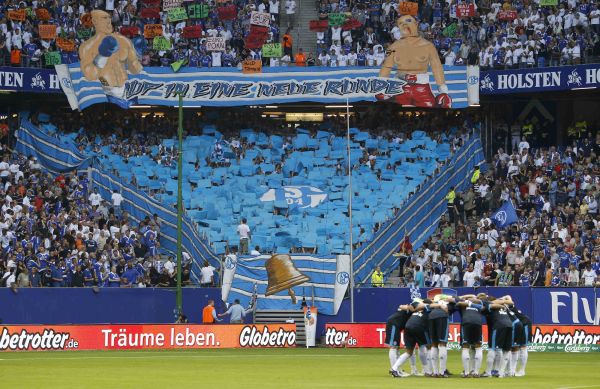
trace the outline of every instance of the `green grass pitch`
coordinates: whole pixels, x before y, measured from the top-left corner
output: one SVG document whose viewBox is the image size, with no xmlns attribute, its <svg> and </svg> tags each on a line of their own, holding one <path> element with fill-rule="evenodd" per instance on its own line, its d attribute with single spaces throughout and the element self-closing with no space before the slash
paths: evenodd
<svg viewBox="0 0 600 389">
<path fill-rule="evenodd" d="M 595 353 L 530 353 L 526 377 L 466 379 L 457 376 L 462 371 L 459 352 L 449 352 L 449 370 L 456 375 L 446 379 L 415 377 L 395 379 L 388 375 L 389 366 L 387 349 L 269 349 L 134 351 L 25 352 L 0 354 L 0 387 L 5 388 L 283 388 L 393 388 L 404 387 L 429 388 L 518 388 L 571 389 L 600 388 L 600 356 Z"/>
</svg>

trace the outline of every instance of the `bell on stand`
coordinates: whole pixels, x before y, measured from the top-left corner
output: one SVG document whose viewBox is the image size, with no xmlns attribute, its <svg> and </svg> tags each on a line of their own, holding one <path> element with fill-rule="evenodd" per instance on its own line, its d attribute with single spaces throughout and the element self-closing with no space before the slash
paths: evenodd
<svg viewBox="0 0 600 389">
<path fill-rule="evenodd" d="M 289 254 L 275 254 L 265 262 L 265 266 L 267 271 L 268 281 L 268 286 L 265 295 L 266 297 L 287 289 L 294 305 L 297 303 L 296 296 L 292 289 L 292 287 L 299 285 L 310 280 L 310 278 L 302 273 L 296 268 Z"/>
</svg>

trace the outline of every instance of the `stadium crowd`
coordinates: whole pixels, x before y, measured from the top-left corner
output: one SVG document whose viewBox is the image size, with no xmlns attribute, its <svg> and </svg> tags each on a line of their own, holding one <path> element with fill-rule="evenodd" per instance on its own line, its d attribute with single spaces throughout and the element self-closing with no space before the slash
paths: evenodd
<svg viewBox="0 0 600 389">
<path fill-rule="evenodd" d="M 409 284 L 438 286 L 588 286 L 598 286 L 600 279 L 600 244 L 598 206 L 600 199 L 600 135 L 595 138 L 588 132 L 572 145 L 560 150 L 554 147 L 532 149 L 524 136 L 509 155 L 501 147 L 494 156 L 490 170 L 485 174 L 475 171 L 471 179 L 473 185 L 463 193 L 448 192 L 448 213 L 441 222 L 438 232 L 414 253 L 409 239 L 402 243 L 400 250 L 402 283 Z M 508 202 L 516 209 L 517 221 L 504 229 L 496 227 L 499 221 L 493 219 L 494 212 Z"/>
<path fill-rule="evenodd" d="M 121 177 L 125 181 L 148 193 L 150 197 L 173 206 L 174 199 L 165 180 L 158 177 L 163 167 L 175 168 L 177 152 L 173 138 L 175 134 L 176 122 L 172 116 L 159 111 L 155 114 L 138 114 L 133 110 L 124 115 L 114 111 L 85 115 L 55 115 L 52 119 L 52 135 L 59 137 L 69 137 L 85 155 L 96 154 L 111 173 Z M 283 185 L 300 172 L 286 170 L 288 159 L 293 161 L 294 153 L 302 151 L 295 142 L 296 130 L 274 121 L 265 122 L 257 110 L 245 110 L 232 113 L 218 109 L 205 111 L 200 121 L 195 114 L 184 118 L 185 139 L 203 134 L 208 123 L 215 123 L 219 131 L 209 137 L 208 151 L 203 151 L 201 157 L 189 149 L 190 159 L 185 159 L 186 173 L 185 181 L 193 192 L 202 188 L 198 175 L 205 171 L 227 170 L 231 178 L 241 175 L 240 168 L 236 169 L 248 154 L 252 156 L 253 173 Z M 367 130 L 392 144 L 398 144 L 410 139 L 413 130 L 419 128 L 444 130 L 427 132 L 439 144 L 445 143 L 448 147 L 448 154 L 432 163 L 438 167 L 460 146 L 469 135 L 472 118 L 464 119 L 469 115 L 405 115 L 400 126 L 396 131 L 392 131 L 376 119 L 382 115 L 393 115 L 393 107 L 382 106 L 368 114 L 360 114 L 350 125 Z M 368 148 L 363 140 L 361 151 L 352 168 L 355 172 L 368 167 L 374 180 L 385 181 L 398 169 L 400 162 L 377 163 L 388 159 L 393 151 L 392 147 L 384 149 Z M 303 123 L 302 127 L 314 140 L 320 129 L 332 134 L 343 135 L 346 130 L 345 117 L 328 117 L 326 122 L 318 124 Z M 383 219 L 375 223 L 369 217 L 365 224 L 357 224 L 359 237 L 354 242 L 356 247 L 378 230 Z M 239 129 L 248 127 L 271 134 L 274 138 L 270 141 L 246 138 Z M 275 207 L 267 211 L 288 221 L 306 217 L 284 208 Z M 211 189 L 230 188 L 231 180 L 219 178 L 211 178 Z M 144 157 L 144 172 L 155 172 L 148 181 L 148 175 L 132 172 L 139 157 Z M 271 148 L 275 148 L 280 156 L 268 169 L 264 164 Z M 331 168 L 337 176 L 346 176 L 348 167 L 340 160 L 336 166 Z M 211 209 L 190 201 L 185 206 L 192 216 L 202 209 Z M 316 247 L 295 246 L 290 248 L 292 252 L 315 252 Z M 259 252 L 269 252 L 273 248 L 260 243 Z M 231 239 L 227 239 L 228 250 L 235 250 L 235 242 Z M 329 143 L 336 140 L 330 135 Z M 319 252 L 326 253 L 324 246 Z M 390 208 L 391 213 L 399 210 Z M 250 224 L 257 222 L 250 219 Z"/>
<path fill-rule="evenodd" d="M 184 3 L 174 1 L 186 9 L 186 15 L 182 20 L 171 21 L 160 0 L 121 1 L 104 0 L 43 1 L 33 0 L 11 0 L 0 3 L 0 65 L 36 67 L 44 66 L 46 53 L 59 53 L 63 64 L 78 62 L 78 46 L 94 32 L 89 15 L 92 10 L 104 10 L 112 15 L 112 22 L 114 29 L 131 38 L 144 66 L 169 66 L 176 61 L 185 60 L 190 67 L 235 67 L 242 59 L 259 57 L 258 49 L 246 47 L 245 41 L 250 31 L 250 16 L 252 11 L 270 12 L 272 21 L 264 38 L 264 43 L 277 42 L 287 37 L 291 40 L 290 34 L 281 34 L 279 26 L 279 0 L 219 2 L 218 7 L 228 7 L 225 13 L 219 13 L 215 2 L 188 1 Z M 226 44 L 225 51 L 209 51 L 206 46 L 206 37 L 224 37 Z M 160 45 L 155 44 L 156 37 L 144 36 L 145 25 L 160 25 L 163 29 L 156 36 L 165 38 Z M 54 25 L 57 31 L 48 35 L 45 28 L 43 37 L 40 32 L 39 25 Z M 199 31 L 186 30 L 185 27 L 198 27 Z M 23 10 L 22 18 L 15 13 Z M 287 0 L 286 3 L 295 3 L 295 0 Z M 198 5 L 206 8 L 190 8 Z M 295 13 L 295 4 L 293 10 L 285 11 Z"/>
<path fill-rule="evenodd" d="M 147 218 L 136 225 L 130 224 L 128 214 L 121 209 L 122 196 L 115 191 L 110 199 L 103 199 L 96 188 L 91 188 L 85 175 L 61 174 L 55 177 L 43 172 L 35 157 L 28 158 L 5 151 L 0 162 L 0 196 L 3 200 L 0 217 L 0 242 L 2 249 L 0 256 L 0 286 L 35 287 L 144 287 L 148 286 L 165 287 L 175 286 L 177 271 L 173 258 L 161 255 L 159 239 L 161 222 L 157 217 Z M 191 257 L 185 252 L 182 276 L 183 284 L 190 285 Z"/>
<path fill-rule="evenodd" d="M 561 1 L 555 6 L 540 6 L 533 2 L 500 2 L 487 0 L 474 2 L 460 2 L 466 9 L 471 4 L 472 15 L 463 17 L 457 9 L 457 2 L 419 2 L 418 15 L 421 34 L 435 44 L 444 65 L 479 65 L 483 68 L 509 69 L 513 68 L 554 66 L 584 63 L 594 61 L 600 56 L 600 10 L 595 2 L 581 1 Z M 346 13 L 350 19 L 360 22 L 360 27 L 349 29 L 351 23 L 333 27 L 317 33 L 317 42 L 319 53 L 319 64 L 329 66 L 382 65 L 386 45 L 400 38 L 400 30 L 396 24 L 399 2 L 395 0 L 349 2 L 334 0 L 322 0 L 319 4 L 319 17 L 324 20 L 332 13 Z"/>
<path fill-rule="evenodd" d="M 10 0 L 0 3 L 0 65 L 37 67 L 54 62 L 46 62 L 46 53 L 59 53 L 61 63 L 78 62 L 77 48 L 93 32 L 87 16 L 92 9 L 103 9 L 111 14 L 114 28 L 131 38 L 144 66 L 168 66 L 181 60 L 194 67 L 234 67 L 247 58 L 263 60 L 263 66 L 312 65 L 335 66 L 377 66 L 382 63 L 387 45 L 401 36 L 396 23 L 399 2 L 395 0 L 357 1 L 322 0 L 318 4 L 319 19 L 326 20 L 333 14 L 343 14 L 353 23 L 330 26 L 316 32 L 317 53 L 293 51 L 293 38 L 287 26 L 280 26 L 280 0 L 243 0 L 208 3 L 196 0 L 183 3 L 188 18 L 170 21 L 159 0 L 122 1 L 108 0 L 82 0 L 64 1 Z M 479 64 L 484 68 L 508 68 L 553 66 L 591 62 L 600 57 L 600 11 L 594 1 L 560 1 L 557 6 L 541 7 L 534 3 L 518 2 L 513 4 L 488 1 L 474 3 L 472 16 L 458 17 L 456 4 L 445 2 L 419 2 L 418 15 L 421 33 L 435 44 L 445 65 Z M 248 45 L 251 11 L 270 12 L 271 21 L 263 43 L 283 43 L 283 57 L 263 58 L 261 45 Z M 150 35 L 144 36 L 144 27 L 148 24 L 160 25 L 166 46 L 156 45 Z M 225 51 L 210 51 L 205 44 L 205 37 L 225 37 Z M 293 23 L 297 7 L 296 0 L 285 0 L 283 9 L 289 22 Z M 49 35 L 46 28 L 41 36 L 39 25 L 56 25 L 56 32 Z M 197 6 L 207 7 L 197 13 L 190 8 Z M 217 8 L 234 7 L 224 14 Z M 199 27 L 192 35 L 190 27 Z"/>
</svg>

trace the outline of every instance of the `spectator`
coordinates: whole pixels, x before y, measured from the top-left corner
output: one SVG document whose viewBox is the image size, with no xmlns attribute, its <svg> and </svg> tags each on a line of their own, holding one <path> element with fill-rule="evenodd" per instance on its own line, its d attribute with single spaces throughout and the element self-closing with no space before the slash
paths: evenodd
<svg viewBox="0 0 600 389">
<path fill-rule="evenodd" d="M 506 265 L 504 269 L 500 274 L 498 278 L 498 286 L 513 286 L 513 273 L 509 265 Z"/>
<path fill-rule="evenodd" d="M 240 305 L 240 301 L 237 299 L 235 299 L 233 304 L 229 307 L 227 311 L 221 314 L 218 314 L 218 317 L 222 317 L 230 314 L 230 324 L 242 324 L 246 314 L 246 310 Z"/>
<path fill-rule="evenodd" d="M 420 288 L 425 286 L 425 275 L 420 265 L 417 265 L 415 269 L 414 278 L 414 280 L 415 286 Z"/>
<path fill-rule="evenodd" d="M 112 194 L 111 197 L 112 202 L 114 211 L 116 216 L 119 217 L 121 214 L 121 206 L 122 202 L 124 199 L 122 195 L 115 189 Z"/>
<path fill-rule="evenodd" d="M 475 273 L 473 265 L 469 264 L 466 272 L 464 273 L 463 278 L 464 286 L 469 287 L 473 287 L 475 282 L 475 278 L 477 277 L 477 274 Z"/>
<path fill-rule="evenodd" d="M 297 53 L 295 57 L 295 60 L 296 66 L 306 66 L 306 56 L 304 53 L 302 48 L 299 48 Z"/>
<path fill-rule="evenodd" d="M 592 270 L 592 265 L 588 264 L 583 272 L 581 278 L 581 282 L 582 286 L 591 287 L 595 286 L 595 284 L 597 276 L 596 271 Z"/>
<path fill-rule="evenodd" d="M 237 228 L 237 232 L 240 238 L 239 253 L 242 255 L 248 255 L 248 246 L 251 234 L 250 228 L 247 224 L 247 219 L 243 217 L 240 223 Z"/>
<path fill-rule="evenodd" d="M 286 15 L 288 19 L 288 23 L 287 28 L 291 28 L 295 27 L 295 17 L 296 9 L 297 5 L 295 0 L 285 0 L 285 9 Z M 284 43 L 285 41 L 285 36 L 284 38 Z"/>
<path fill-rule="evenodd" d="M 379 266 L 376 266 L 376 268 L 373 273 L 371 277 L 371 286 L 375 288 L 380 288 L 384 286 L 384 275 L 381 271 Z"/>
<path fill-rule="evenodd" d="M 293 39 L 291 35 L 291 31 L 289 28 L 284 35 L 282 39 L 283 41 L 283 50 L 284 56 L 288 56 L 290 58 L 292 57 L 293 53 L 292 49 L 293 45 Z M 287 1 L 294 2 L 294 0 L 285 0 Z M 283 58 L 282 61 L 283 63 Z"/>
<path fill-rule="evenodd" d="M 215 268 L 205 261 L 204 265 L 201 269 L 201 286 L 204 287 L 213 287 L 215 286 L 214 279 L 214 274 Z"/>
<path fill-rule="evenodd" d="M 216 311 L 214 307 L 214 300 L 208 300 L 208 304 L 203 308 L 202 315 L 202 323 L 205 324 L 212 324 L 216 322 L 220 322 L 222 320 L 217 317 Z"/>
</svg>

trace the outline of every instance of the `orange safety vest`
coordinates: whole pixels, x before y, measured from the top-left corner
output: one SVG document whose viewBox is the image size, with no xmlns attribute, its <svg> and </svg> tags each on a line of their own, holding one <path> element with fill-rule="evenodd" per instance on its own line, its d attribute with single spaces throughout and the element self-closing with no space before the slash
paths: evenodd
<svg viewBox="0 0 600 389">
<path fill-rule="evenodd" d="M 293 43 L 293 39 L 291 35 L 285 33 L 283 41 L 283 46 L 287 48 L 291 48 Z"/>
<path fill-rule="evenodd" d="M 296 66 L 306 66 L 306 56 L 303 54 L 305 53 L 297 53 L 295 57 Z"/>
<path fill-rule="evenodd" d="M 214 319 L 213 315 L 214 307 L 210 305 L 207 305 L 207 306 L 203 308 L 202 315 L 202 322 L 205 324 L 209 324 L 214 323 Z"/>
<path fill-rule="evenodd" d="M 17 49 L 13 49 L 11 52 L 10 59 L 11 57 L 11 64 L 18 65 L 20 65 L 21 61 L 21 51 Z"/>
</svg>

